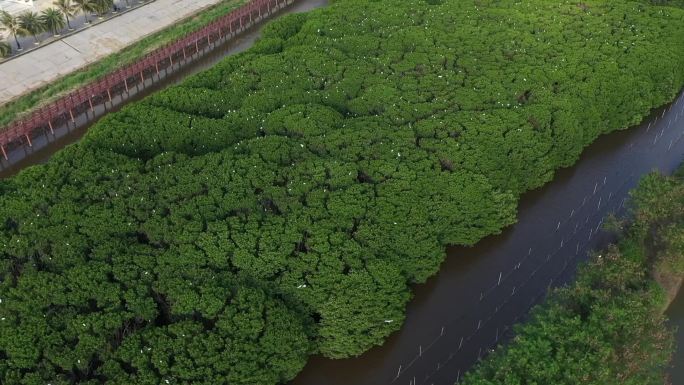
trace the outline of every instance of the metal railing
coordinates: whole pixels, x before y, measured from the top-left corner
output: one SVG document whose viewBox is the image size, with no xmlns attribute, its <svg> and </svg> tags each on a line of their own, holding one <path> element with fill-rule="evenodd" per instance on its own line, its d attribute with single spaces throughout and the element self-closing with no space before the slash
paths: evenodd
<svg viewBox="0 0 684 385">
<path fill-rule="evenodd" d="M 155 50 L 134 63 L 127 65 L 73 91 L 57 100 L 35 110 L 26 117 L 18 119 L 0 131 L 0 151 L 5 160 L 8 160 L 7 147 L 26 145 L 33 147 L 32 140 L 35 133 L 50 131 L 54 135 L 54 127 L 60 124 L 71 122 L 75 124 L 75 117 L 89 110 L 93 113 L 95 107 L 112 101 L 118 95 L 129 94 L 131 87 L 145 86 L 145 80 L 156 77 L 161 80 L 160 71 L 167 73 L 181 67 L 180 62 L 186 63 L 196 55 L 199 57 L 201 52 L 227 40 L 284 7 L 293 3 L 297 0 L 252 0 L 200 29 Z"/>
</svg>

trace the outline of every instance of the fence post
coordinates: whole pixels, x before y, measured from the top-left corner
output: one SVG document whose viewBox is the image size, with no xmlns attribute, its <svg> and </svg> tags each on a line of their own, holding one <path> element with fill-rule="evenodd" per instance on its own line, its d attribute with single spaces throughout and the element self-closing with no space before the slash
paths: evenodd
<svg viewBox="0 0 684 385">
<path fill-rule="evenodd" d="M 31 148 L 32 146 L 32 144 L 29 135 L 28 136 L 29 131 L 26 126 L 26 122 L 25 120 L 21 120 L 20 124 L 22 135 L 26 138 L 28 143 Z"/>
<path fill-rule="evenodd" d="M 71 117 L 72 122 L 75 123 L 75 121 L 73 113 L 73 109 L 75 106 L 75 104 L 73 100 L 73 94 L 70 94 L 69 96 L 70 100 L 70 104 L 69 109 Z"/>
</svg>

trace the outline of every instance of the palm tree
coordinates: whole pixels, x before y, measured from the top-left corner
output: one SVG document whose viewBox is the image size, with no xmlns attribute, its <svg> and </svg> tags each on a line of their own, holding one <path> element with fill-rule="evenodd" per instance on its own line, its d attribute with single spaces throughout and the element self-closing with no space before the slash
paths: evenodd
<svg viewBox="0 0 684 385">
<path fill-rule="evenodd" d="M 90 13 L 94 12 L 96 10 L 96 6 L 93 0 L 73 0 L 74 4 L 75 2 L 75 7 L 84 14 L 86 24 L 89 24 L 90 22 L 87 15 Z"/>
<path fill-rule="evenodd" d="M 100 19 L 104 17 L 102 16 L 109 11 L 113 6 L 113 0 L 94 0 L 96 12 L 97 12 Z"/>
<path fill-rule="evenodd" d="M 55 8 L 48 8 L 43 10 L 40 16 L 41 21 L 45 29 L 50 30 L 54 36 L 58 36 L 58 30 L 65 28 L 65 20 L 64 15 L 59 9 Z"/>
<path fill-rule="evenodd" d="M 43 24 L 40 16 L 35 12 L 31 11 L 27 11 L 21 14 L 18 17 L 21 27 L 31 35 L 32 35 L 35 41 L 35 44 L 39 44 L 39 39 L 38 41 L 37 35 L 45 30 L 45 26 Z"/>
<path fill-rule="evenodd" d="M 69 30 L 73 30 L 70 24 L 70 20 L 69 18 L 74 16 L 78 10 L 77 6 L 70 0 L 57 0 L 52 3 L 64 14 L 67 24 Z"/>
<path fill-rule="evenodd" d="M 0 44 L 0 57 L 7 57 L 11 52 L 11 48 L 10 44 L 4 41 L 1 41 Z"/>
<path fill-rule="evenodd" d="M 19 51 L 23 50 L 17 38 L 17 35 L 22 36 L 26 34 L 25 29 L 21 25 L 17 17 L 14 16 L 3 10 L 0 10 L 0 31 L 8 31 L 14 38 L 17 45 L 18 52 Z"/>
</svg>

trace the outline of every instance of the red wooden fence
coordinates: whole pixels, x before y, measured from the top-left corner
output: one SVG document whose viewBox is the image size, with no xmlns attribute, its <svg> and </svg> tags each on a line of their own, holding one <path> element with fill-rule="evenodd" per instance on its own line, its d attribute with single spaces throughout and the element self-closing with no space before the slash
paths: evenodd
<svg viewBox="0 0 684 385">
<path fill-rule="evenodd" d="M 176 41 L 161 47 L 135 62 L 112 72 L 102 78 L 88 84 L 33 112 L 28 116 L 14 122 L 0 131 L 0 150 L 5 159 L 8 159 L 6 149 L 11 144 L 32 146 L 31 138 L 35 131 L 48 129 L 54 134 L 53 126 L 70 121 L 75 123 L 75 117 L 88 110 L 93 111 L 95 106 L 112 101 L 113 97 L 129 92 L 130 88 L 145 83 L 145 80 L 165 69 L 174 67 L 174 64 L 187 59 L 188 55 L 192 56 L 216 42 L 240 32 L 252 25 L 256 21 L 268 16 L 273 12 L 297 0 L 252 0 L 244 5 L 204 27 Z"/>
</svg>

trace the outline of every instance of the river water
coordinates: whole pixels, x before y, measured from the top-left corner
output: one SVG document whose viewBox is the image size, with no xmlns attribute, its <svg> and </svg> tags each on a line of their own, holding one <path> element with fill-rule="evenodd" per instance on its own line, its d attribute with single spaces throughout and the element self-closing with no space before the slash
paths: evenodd
<svg viewBox="0 0 684 385">
<path fill-rule="evenodd" d="M 439 273 L 425 284 L 414 287 L 415 296 L 409 305 L 405 325 L 382 345 L 354 359 L 334 360 L 314 356 L 292 385 L 313 385 L 452 384 L 460 379 L 462 374 L 490 349 L 511 336 L 510 326 L 524 319 L 530 307 L 542 300 L 548 288 L 568 282 L 573 276 L 577 262 L 585 259 L 589 250 L 600 248 L 612 240 L 599 229 L 604 216 L 611 212 L 623 212 L 627 193 L 642 175 L 652 170 L 670 173 L 681 163 L 684 152 L 684 98 L 681 94 L 674 104 L 656 110 L 637 127 L 603 136 L 587 148 L 575 166 L 559 171 L 553 181 L 542 188 L 525 194 L 520 202 L 518 223 L 497 236 L 484 239 L 472 248 L 448 247 L 448 256 Z M 169 75 L 153 86 L 134 93 L 115 108 L 96 110 L 95 116 L 79 116 L 75 127 L 60 127 L 56 136 L 35 140 L 33 149 L 19 148 L 10 153 L 10 162 L 3 162 L 0 177 L 6 177 L 29 165 L 43 162 L 65 145 L 77 141 L 98 118 L 124 104 L 181 81 L 188 76 L 210 67 L 226 56 L 240 52 L 251 46 L 260 34 L 261 27 L 255 27 L 182 70 Z M 328 0 L 301 0 L 282 13 L 301 12 L 327 5 Z M 684 295 L 680 295 L 677 304 L 673 304 L 669 316 L 684 326 Z M 672 384 L 684 384 L 682 368 L 673 375 L 681 380 Z M 679 361 L 684 360 L 684 352 L 679 351 Z M 680 332 L 680 346 L 684 346 Z"/>
<path fill-rule="evenodd" d="M 45 162 L 55 153 L 67 145 L 78 141 L 93 124 L 106 114 L 118 110 L 128 103 L 139 100 L 157 91 L 179 83 L 188 77 L 212 67 L 224 58 L 241 52 L 251 47 L 260 36 L 265 23 L 260 23 L 209 51 L 201 58 L 184 63 L 182 67 L 166 74 L 163 70 L 158 79 L 150 78 L 146 79 L 144 88 L 133 87 L 129 95 L 114 96 L 112 105 L 108 106 L 97 105 L 94 109 L 94 113 L 86 112 L 75 117 L 75 124 L 68 123 L 59 127 L 55 127 L 55 133 L 33 138 L 33 147 L 21 146 L 8 151 L 8 160 L 4 160 L 0 155 L 0 178 L 5 178 L 15 174 L 22 169 L 31 165 Z M 281 10 L 274 18 L 287 14 L 305 12 L 326 6 L 329 0 L 296 0 L 295 3 Z"/>
<path fill-rule="evenodd" d="M 408 308 L 407 318 L 402 329 L 390 337 L 384 346 L 375 348 L 357 358 L 342 360 L 331 360 L 315 356 L 295 381 L 294 385 L 312 385 L 453 384 L 469 368 L 499 342 L 511 336 L 510 325 L 523 320 L 531 306 L 543 299 L 548 287 L 563 284 L 572 279 L 578 261 L 585 260 L 589 250 L 603 248 L 611 239 L 599 229 L 604 216 L 611 212 L 622 213 L 628 190 L 634 187 L 641 176 L 653 170 L 671 174 L 682 161 L 684 152 L 684 98 L 681 94 L 673 104 L 656 110 L 639 126 L 605 135 L 587 148 L 575 166 L 559 171 L 553 181 L 542 188 L 525 194 L 520 204 L 518 223 L 499 235 L 485 239 L 472 248 L 448 247 L 448 256 L 439 273 L 425 284 L 415 287 L 415 296 Z"/>
</svg>

